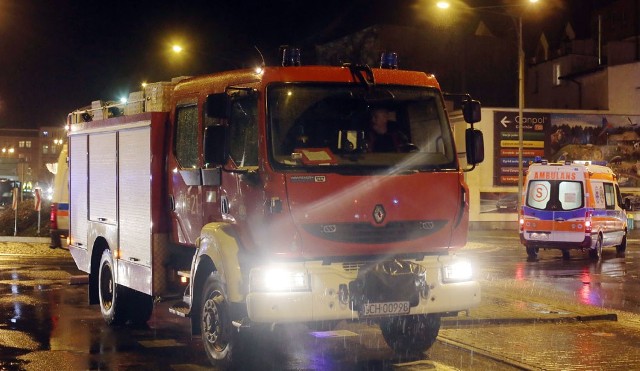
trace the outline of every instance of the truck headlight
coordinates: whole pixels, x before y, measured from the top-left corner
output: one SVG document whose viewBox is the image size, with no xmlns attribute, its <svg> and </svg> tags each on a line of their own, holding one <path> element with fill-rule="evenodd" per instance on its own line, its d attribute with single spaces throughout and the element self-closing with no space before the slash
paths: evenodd
<svg viewBox="0 0 640 371">
<path fill-rule="evenodd" d="M 443 266 L 443 280 L 445 283 L 471 281 L 473 274 L 472 268 L 470 263 L 466 261 L 459 261 Z"/>
<path fill-rule="evenodd" d="M 259 268 L 251 271 L 250 278 L 250 291 L 273 291 L 277 292 L 290 291 L 309 291 L 309 281 L 308 274 L 303 270 L 293 270 L 285 268 Z"/>
</svg>

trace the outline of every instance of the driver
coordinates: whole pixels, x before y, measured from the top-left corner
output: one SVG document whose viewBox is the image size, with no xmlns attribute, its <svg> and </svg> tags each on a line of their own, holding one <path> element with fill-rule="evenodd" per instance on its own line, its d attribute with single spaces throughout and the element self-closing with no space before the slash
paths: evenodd
<svg viewBox="0 0 640 371">
<path fill-rule="evenodd" d="M 409 142 L 407 136 L 399 130 L 392 129 L 394 125 L 390 125 L 391 113 L 387 108 L 375 108 L 370 111 L 370 129 L 367 140 L 369 152 L 404 152 L 403 150 Z"/>
</svg>

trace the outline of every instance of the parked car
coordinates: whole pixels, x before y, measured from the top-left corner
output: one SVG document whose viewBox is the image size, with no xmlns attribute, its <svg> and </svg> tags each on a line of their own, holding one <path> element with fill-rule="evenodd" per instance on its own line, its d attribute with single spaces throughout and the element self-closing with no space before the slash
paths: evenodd
<svg viewBox="0 0 640 371">
<path fill-rule="evenodd" d="M 498 199 L 496 203 L 496 207 L 499 211 L 503 210 L 510 211 L 516 211 L 518 204 L 518 197 L 517 193 L 507 193 L 509 194 L 504 194 Z"/>
</svg>

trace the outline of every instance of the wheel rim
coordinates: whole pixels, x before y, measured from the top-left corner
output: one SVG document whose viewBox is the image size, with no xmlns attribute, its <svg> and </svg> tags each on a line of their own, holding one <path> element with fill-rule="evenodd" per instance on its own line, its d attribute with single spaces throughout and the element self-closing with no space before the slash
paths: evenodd
<svg viewBox="0 0 640 371">
<path fill-rule="evenodd" d="M 113 275 L 109 264 L 103 264 L 100 274 L 100 291 L 101 305 L 106 311 L 110 310 L 113 304 L 113 294 L 114 288 L 113 279 Z"/>
<path fill-rule="evenodd" d="M 203 306 L 202 325 L 202 330 L 207 343 L 214 351 L 219 352 L 223 351 L 226 347 L 228 343 L 224 338 L 224 328 L 222 316 L 222 310 L 221 306 L 223 302 L 223 298 L 220 292 L 215 291 L 206 301 Z"/>
</svg>

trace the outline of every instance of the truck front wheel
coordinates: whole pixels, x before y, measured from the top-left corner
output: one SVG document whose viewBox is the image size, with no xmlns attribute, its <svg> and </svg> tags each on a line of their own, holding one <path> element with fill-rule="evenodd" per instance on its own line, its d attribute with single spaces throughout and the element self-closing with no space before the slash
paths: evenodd
<svg viewBox="0 0 640 371">
<path fill-rule="evenodd" d="M 116 284 L 113 266 L 113 258 L 109 249 L 105 249 L 102 254 L 99 266 L 98 284 L 99 290 L 99 301 L 101 313 L 105 322 L 109 325 L 113 325 L 122 324 L 125 319 L 125 302 L 122 300 L 125 293 L 123 288 Z"/>
<path fill-rule="evenodd" d="M 435 341 L 437 337 L 441 323 L 440 316 L 435 314 L 429 314 L 425 315 L 418 315 L 394 317 L 383 319 L 380 323 L 380 327 L 383 336 L 387 344 L 398 354 L 402 353 L 410 355 L 418 355 L 430 348 Z"/>
<path fill-rule="evenodd" d="M 212 364 L 225 368 L 231 365 L 234 348 L 234 329 L 231 321 L 225 288 L 222 284 L 217 272 L 213 272 L 207 279 L 204 285 L 203 294 L 201 302 L 200 318 L 202 339 L 207 356 Z"/>
<path fill-rule="evenodd" d="M 622 255 L 625 253 L 627 245 L 627 235 L 625 230 L 625 233 L 623 237 L 620 245 L 616 246 L 616 251 L 618 255 Z"/>
</svg>

